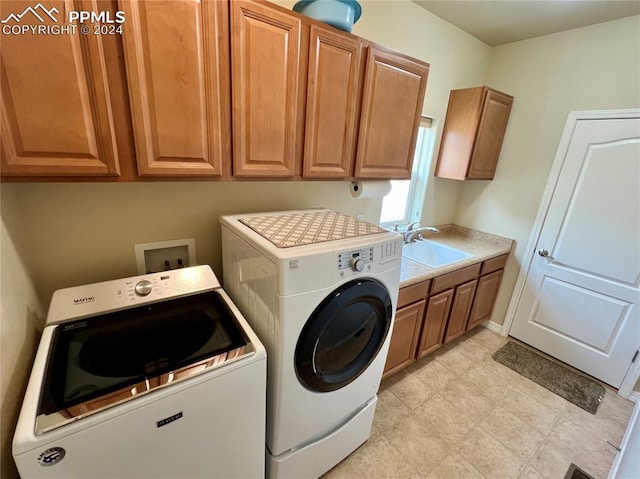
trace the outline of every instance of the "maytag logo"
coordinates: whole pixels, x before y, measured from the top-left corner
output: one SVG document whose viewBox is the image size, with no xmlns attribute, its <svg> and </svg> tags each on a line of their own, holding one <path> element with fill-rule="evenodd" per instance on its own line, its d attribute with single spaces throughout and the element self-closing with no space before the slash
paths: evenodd
<svg viewBox="0 0 640 479">
<path fill-rule="evenodd" d="M 61 447 L 54 447 L 48 449 L 42 453 L 38 457 L 38 463 L 42 466 L 51 466 L 56 464 L 62 460 L 65 457 L 66 453 L 65 449 Z"/>
<path fill-rule="evenodd" d="M 93 296 L 88 296 L 90 297 L 78 298 L 73 300 L 74 305 L 81 305 L 83 304 L 95 302 L 95 297 Z"/>
<path fill-rule="evenodd" d="M 183 412 L 180 412 L 161 420 L 157 421 L 157 427 L 159 428 L 171 423 L 183 417 Z"/>
</svg>

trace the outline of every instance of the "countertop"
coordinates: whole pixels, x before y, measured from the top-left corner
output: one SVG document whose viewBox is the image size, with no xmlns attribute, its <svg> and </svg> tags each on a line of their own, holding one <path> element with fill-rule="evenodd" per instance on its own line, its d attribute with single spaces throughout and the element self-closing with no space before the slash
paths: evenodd
<svg viewBox="0 0 640 479">
<path fill-rule="evenodd" d="M 473 254 L 473 257 L 438 268 L 432 268 L 407 258 L 403 256 L 402 261 L 400 283 L 401 288 L 471 265 L 511 252 L 514 241 L 510 239 L 474 230 L 456 225 L 439 226 L 441 233 L 425 233 L 422 237 Z"/>
</svg>

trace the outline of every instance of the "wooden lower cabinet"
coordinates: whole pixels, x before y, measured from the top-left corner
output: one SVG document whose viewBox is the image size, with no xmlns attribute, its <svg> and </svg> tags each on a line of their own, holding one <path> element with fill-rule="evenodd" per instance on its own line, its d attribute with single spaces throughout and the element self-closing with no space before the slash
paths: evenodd
<svg viewBox="0 0 640 479">
<path fill-rule="evenodd" d="M 439 348 L 443 345 L 459 337 L 489 319 L 493 310 L 508 255 L 502 255 L 473 265 L 467 266 L 422 282 L 399 289 L 398 306 L 390 346 L 383 377 L 388 377 Z"/>
<path fill-rule="evenodd" d="M 453 301 L 449 318 L 444 339 L 445 344 L 455 339 L 464 334 L 467 330 L 467 323 L 472 305 L 473 300 L 478 281 L 473 280 L 456 287 L 453 296 Z"/>
<path fill-rule="evenodd" d="M 396 312 L 391 340 L 385 365 L 383 377 L 391 375 L 412 363 L 415 359 L 415 352 L 423 317 L 425 304 L 426 300 L 423 300 L 399 309 Z"/>
<path fill-rule="evenodd" d="M 453 295 L 453 290 L 451 289 L 436 295 L 429 298 L 418 350 L 417 357 L 419 359 L 439 348 L 443 344 L 442 339 L 451 307 Z"/>
<path fill-rule="evenodd" d="M 467 329 L 468 331 L 482 322 L 489 319 L 493 310 L 500 285 L 502 277 L 503 270 L 499 270 L 481 277 L 478 281 L 475 297 L 469 318 Z"/>
</svg>

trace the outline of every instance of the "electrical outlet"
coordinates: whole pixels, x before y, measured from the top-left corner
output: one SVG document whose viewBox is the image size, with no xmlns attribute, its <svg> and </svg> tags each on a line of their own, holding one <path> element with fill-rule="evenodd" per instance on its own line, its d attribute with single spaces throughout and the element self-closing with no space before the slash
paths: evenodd
<svg viewBox="0 0 640 479">
<path fill-rule="evenodd" d="M 144 274 L 192 266 L 196 264 L 195 238 L 184 239 L 158 242 L 139 244 L 134 245 L 136 258 L 136 262 L 138 274 Z"/>
</svg>

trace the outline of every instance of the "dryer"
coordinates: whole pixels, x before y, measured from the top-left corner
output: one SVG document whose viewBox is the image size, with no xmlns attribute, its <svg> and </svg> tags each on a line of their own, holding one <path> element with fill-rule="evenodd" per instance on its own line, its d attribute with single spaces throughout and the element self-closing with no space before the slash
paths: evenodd
<svg viewBox="0 0 640 479">
<path fill-rule="evenodd" d="M 210 266 L 199 266 L 63 289 L 54 293 L 26 392 L 13 441 L 13 456 L 23 478 L 216 478 L 258 478 L 264 476 L 264 455 L 266 356 L 264 347 L 220 285 Z"/>
<path fill-rule="evenodd" d="M 267 389 L 267 433 L 266 438 L 267 476 L 282 478 L 318 477 L 346 457 L 370 436 L 378 390 L 388 350 L 399 285 L 402 240 L 399 235 L 331 210 L 320 209 L 221 217 L 224 286 L 265 345 L 269 359 Z"/>
</svg>

